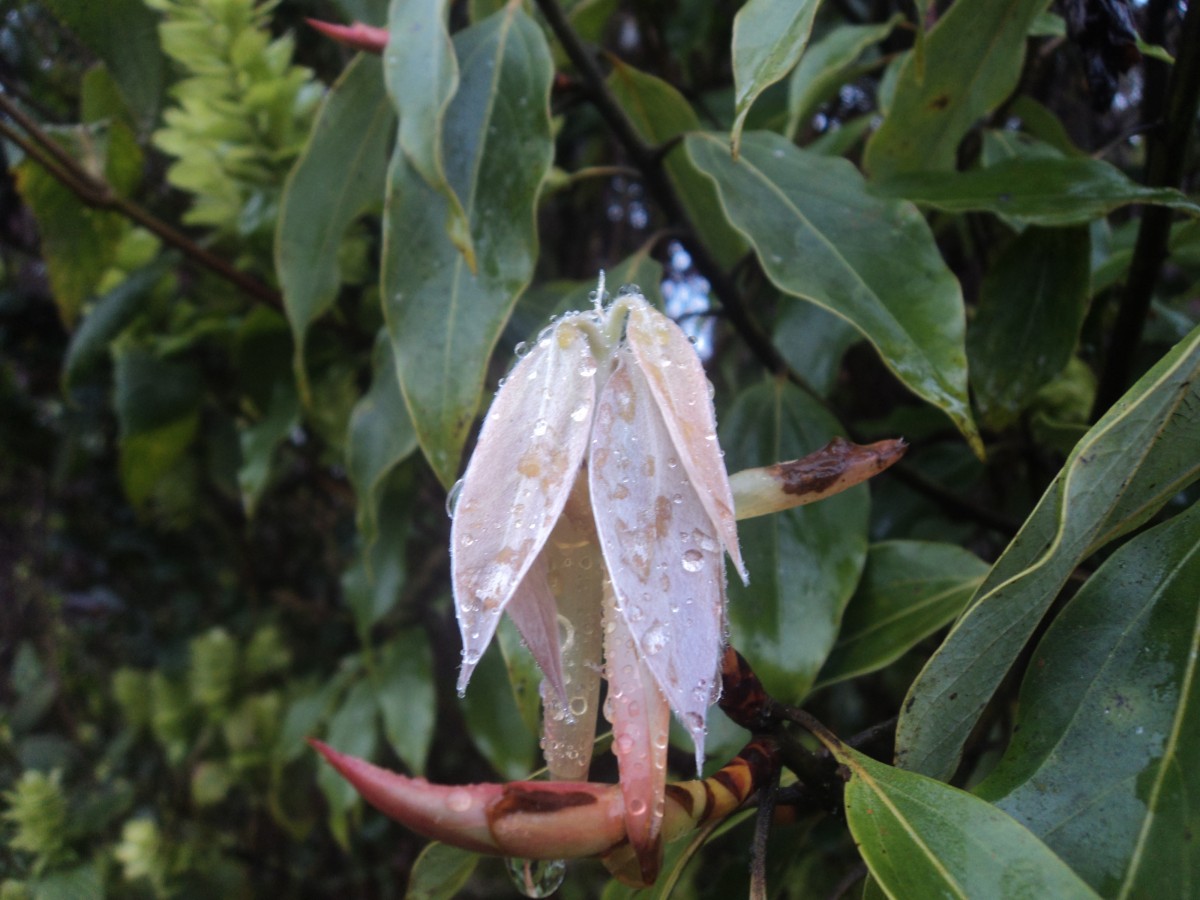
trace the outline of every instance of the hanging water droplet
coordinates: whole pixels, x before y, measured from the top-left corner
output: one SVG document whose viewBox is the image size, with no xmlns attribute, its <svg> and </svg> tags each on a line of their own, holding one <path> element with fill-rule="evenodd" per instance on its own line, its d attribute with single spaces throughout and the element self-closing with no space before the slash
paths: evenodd
<svg viewBox="0 0 1200 900">
<path fill-rule="evenodd" d="M 458 479 L 452 486 L 447 495 L 446 502 L 446 511 L 448 516 L 453 519 L 459 498 L 463 485 L 463 479 Z"/>
<path fill-rule="evenodd" d="M 703 553 L 693 548 L 685 551 L 682 557 L 681 564 L 685 571 L 692 572 L 699 572 L 703 565 Z"/>
<path fill-rule="evenodd" d="M 566 864 L 565 860 L 532 860 L 511 858 L 506 860 L 506 867 L 513 884 L 522 895 L 532 898 L 545 898 L 557 891 L 565 878 Z"/>
</svg>

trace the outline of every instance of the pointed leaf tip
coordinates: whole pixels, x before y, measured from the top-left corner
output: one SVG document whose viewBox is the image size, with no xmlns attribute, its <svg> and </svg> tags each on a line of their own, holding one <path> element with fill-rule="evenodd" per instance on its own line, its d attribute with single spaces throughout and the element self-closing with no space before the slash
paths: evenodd
<svg viewBox="0 0 1200 900">
<path fill-rule="evenodd" d="M 361 22 L 356 22 L 349 26 L 341 25 L 311 18 L 305 18 L 306 23 L 315 30 L 336 41 L 352 48 L 380 55 L 386 46 L 388 33 L 386 29 L 369 26 Z"/>
</svg>

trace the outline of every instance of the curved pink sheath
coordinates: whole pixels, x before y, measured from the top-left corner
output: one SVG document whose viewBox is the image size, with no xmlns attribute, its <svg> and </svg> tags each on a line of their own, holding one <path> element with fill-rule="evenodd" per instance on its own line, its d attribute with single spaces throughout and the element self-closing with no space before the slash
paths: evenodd
<svg viewBox="0 0 1200 900">
<path fill-rule="evenodd" d="M 464 647 L 458 687 L 461 693 L 494 633 L 500 617 L 537 558 L 562 511 L 586 451 L 595 395 L 595 361 L 582 330 L 568 319 L 557 324 L 510 373 L 489 410 L 461 486 L 451 531 L 451 564 L 456 610 Z M 537 660 L 561 687 L 561 668 L 556 641 L 543 651 L 553 658 Z M 543 605 L 550 592 L 533 588 L 526 599 Z M 524 620 L 537 620 L 539 615 L 524 615 Z"/>
<path fill-rule="evenodd" d="M 724 569 L 721 537 L 688 473 L 639 364 L 627 347 L 618 351 L 619 364 L 604 387 L 597 405 L 589 467 L 593 510 L 604 558 L 615 590 L 617 606 L 636 643 L 641 656 L 674 711 L 691 734 L 696 747 L 698 769 L 702 762 L 707 709 L 713 700 L 723 640 L 724 600 Z"/>
</svg>

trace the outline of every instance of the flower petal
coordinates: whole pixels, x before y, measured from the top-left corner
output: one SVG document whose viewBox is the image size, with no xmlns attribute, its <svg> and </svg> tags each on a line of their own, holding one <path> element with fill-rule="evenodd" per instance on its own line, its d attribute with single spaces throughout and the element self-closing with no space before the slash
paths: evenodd
<svg viewBox="0 0 1200 900">
<path fill-rule="evenodd" d="M 601 611 L 605 570 L 591 511 L 587 477 L 581 471 L 571 494 L 543 552 L 549 567 L 548 582 L 557 602 L 558 623 L 562 626 L 561 664 L 566 694 L 564 704 L 557 707 L 548 700 L 544 686 L 543 750 L 552 780 L 585 780 L 588 776 L 596 730 L 601 674 L 602 644 Z"/>
<path fill-rule="evenodd" d="M 633 307 L 628 319 L 627 340 L 648 382 L 652 394 L 677 450 L 680 461 L 692 482 L 703 506 L 711 519 L 743 582 L 749 582 L 738 544 L 733 498 L 723 458 L 717 440 L 715 413 L 709 393 L 709 385 L 698 355 L 679 326 L 649 305 Z"/>
<path fill-rule="evenodd" d="M 608 380 L 598 400 L 589 461 L 589 472 L 593 512 L 605 560 L 616 594 L 616 603 L 658 685 L 695 742 L 698 768 L 702 762 L 707 708 L 713 701 L 723 639 L 724 607 L 724 558 L 718 533 L 701 497 L 707 489 L 692 483 L 641 368 L 627 347 L 618 352 L 619 364 Z"/>
<path fill-rule="evenodd" d="M 499 618 L 544 545 L 566 501 L 586 450 L 595 395 L 595 361 L 582 330 L 568 319 L 557 324 L 514 368 L 492 403 L 462 483 L 451 532 L 452 575 L 458 620 L 464 643 L 462 668 L 458 687 L 461 692 L 495 631 Z"/>
<path fill-rule="evenodd" d="M 624 616 L 620 612 L 610 583 L 606 586 L 604 608 L 605 654 L 609 686 L 606 713 L 613 726 L 614 738 L 613 748 L 618 760 L 620 782 L 624 803 L 626 833 L 638 861 L 642 881 L 647 884 L 655 882 L 662 860 L 662 829 L 670 713 L 667 701 L 644 662 Z"/>
<path fill-rule="evenodd" d="M 557 603 L 548 582 L 549 566 L 545 547 L 532 564 L 507 607 L 507 612 L 520 633 L 523 641 L 541 670 L 548 685 L 554 693 L 559 709 L 565 709 L 569 701 L 567 694 L 559 643 Z"/>
</svg>

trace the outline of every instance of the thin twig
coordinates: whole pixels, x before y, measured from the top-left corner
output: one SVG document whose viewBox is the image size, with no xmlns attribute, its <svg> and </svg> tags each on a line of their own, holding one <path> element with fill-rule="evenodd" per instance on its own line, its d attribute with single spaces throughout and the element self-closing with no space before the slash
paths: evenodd
<svg viewBox="0 0 1200 900">
<path fill-rule="evenodd" d="M 250 275 L 235 268 L 218 255 L 198 244 L 189 237 L 136 203 L 117 194 L 107 182 L 90 174 L 63 148 L 7 97 L 0 92 L 0 110 L 22 129 L 28 137 L 0 120 L 0 131 L 88 206 L 117 212 L 132 220 L 182 252 L 188 257 L 236 286 L 253 299 L 277 309 L 283 309 L 282 298 L 279 292 Z"/>
<path fill-rule="evenodd" d="M 779 788 L 780 771 L 777 767 L 772 774 L 770 782 L 761 789 L 755 820 L 755 828 L 751 848 L 751 872 L 749 900 L 767 900 L 766 863 L 767 843 Z"/>
<path fill-rule="evenodd" d="M 1122 395 L 1129 385 L 1135 352 L 1140 344 L 1152 297 L 1167 253 L 1173 211 L 1164 206 L 1147 206 L 1143 212 L 1133 255 L 1100 379 L 1092 415 L 1094 422 Z M 1191 2 L 1185 13 L 1178 45 L 1178 53 L 1168 81 L 1163 123 L 1147 135 L 1146 184 L 1151 187 L 1181 187 L 1193 128 L 1200 105 L 1200 2 Z"/>
<path fill-rule="evenodd" d="M 670 220 L 683 224 L 693 239 L 688 241 L 690 254 L 696 268 L 707 280 L 721 303 L 729 320 L 750 349 L 765 367 L 774 374 L 793 377 L 790 368 L 767 334 L 749 312 L 735 285 L 697 235 L 697 231 L 662 166 L 662 155 L 658 148 L 648 145 L 607 87 L 593 54 L 586 48 L 554 0 L 535 0 L 538 7 L 581 76 L 581 86 L 641 174 L 649 190 Z"/>
</svg>

